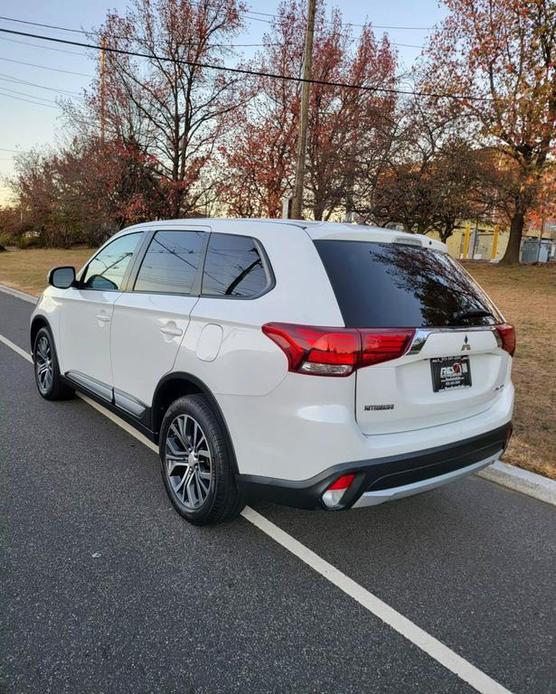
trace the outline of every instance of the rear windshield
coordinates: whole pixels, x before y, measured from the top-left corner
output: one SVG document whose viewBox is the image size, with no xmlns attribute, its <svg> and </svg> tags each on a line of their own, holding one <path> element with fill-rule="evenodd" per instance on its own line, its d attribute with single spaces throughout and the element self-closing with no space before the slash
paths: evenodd
<svg viewBox="0 0 556 694">
<path fill-rule="evenodd" d="M 445 253 L 404 244 L 351 241 L 321 240 L 315 243 L 331 282 L 347 327 L 401 327 L 482 326 L 501 322 L 501 317 L 496 308 L 458 263 Z"/>
</svg>

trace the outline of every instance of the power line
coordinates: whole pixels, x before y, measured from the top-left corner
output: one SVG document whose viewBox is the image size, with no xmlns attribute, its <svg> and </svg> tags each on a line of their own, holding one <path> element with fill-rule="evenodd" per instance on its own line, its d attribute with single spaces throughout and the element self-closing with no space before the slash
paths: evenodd
<svg viewBox="0 0 556 694">
<path fill-rule="evenodd" d="M 86 34 L 92 33 L 82 29 L 71 28 L 26 20 L 4 16 L 0 16 L 0 20 L 35 26 L 68 32 Z M 429 31 L 434 27 L 392 25 L 380 25 L 371 23 L 371 27 L 379 29 L 402 30 Z M 249 19 L 266 23 L 271 24 L 271 21 L 265 20 L 250 16 L 251 15 L 258 15 L 271 18 L 276 20 L 277 15 L 248 9 L 242 13 Z M 346 22 L 347 25 L 360 28 L 366 27 L 368 25 Z"/>
<path fill-rule="evenodd" d="M 56 68 L 46 66 L 17 60 L 3 57 L 0 57 L 0 60 L 16 64 L 24 65 L 57 72 L 91 78 L 95 77 L 93 75 L 85 73 L 77 72 Z M 4 32 L 9 30 L 4 29 L 0 29 L 0 31 Z"/>
<path fill-rule="evenodd" d="M 371 23 L 373 28 L 387 29 L 398 30 L 410 30 L 429 31 L 434 27 L 420 27 L 412 26 L 390 25 L 382 25 Z M 277 16 L 276 14 L 264 12 L 256 11 L 250 8 L 243 14 L 259 15 L 275 19 Z M 368 25 L 346 22 L 347 25 L 362 28 Z"/>
<path fill-rule="evenodd" d="M 76 29 L 54 25 L 25 20 L 4 16 L 0 16 L 0 20 L 3 20 L 18 23 L 52 29 L 69 32 L 86 34 L 87 32 L 81 29 Z"/>
<path fill-rule="evenodd" d="M 0 86 L 3 91 L 22 96 L 27 97 L 34 99 L 38 101 L 43 101 L 47 103 L 53 104 L 57 103 L 55 101 L 24 92 L 17 91 L 4 86 Z"/>
<path fill-rule="evenodd" d="M 311 84 L 341 88 L 357 89 L 365 91 L 404 95 L 409 95 L 428 98 L 447 98 L 459 100 L 466 99 L 476 101 L 488 101 L 488 97 L 442 93 L 422 92 L 410 90 L 402 90 L 394 88 L 378 87 L 341 82 L 336 82 L 314 79 L 307 80 L 301 77 L 251 70 L 245 68 L 231 67 L 181 59 L 175 59 L 154 54 L 147 54 L 120 48 L 108 47 L 103 48 L 101 45 L 85 43 L 41 35 L 0 28 L 0 32 L 24 36 L 59 43 L 99 50 L 104 50 L 108 52 L 135 57 L 154 59 L 175 64 L 181 64 L 199 68 L 266 78 L 299 83 L 307 82 Z"/>
<path fill-rule="evenodd" d="M 372 28 L 399 30 L 407 30 L 430 31 L 433 27 L 393 25 L 382 25 L 371 23 Z M 272 13 L 256 11 L 250 8 L 248 8 L 243 14 L 258 15 L 274 19 L 278 16 Z M 349 22 L 345 22 L 346 25 L 361 28 L 368 26 L 365 24 L 360 24 Z M 255 19 L 252 16 L 251 19 Z M 263 21 L 262 19 L 257 21 Z"/>
<path fill-rule="evenodd" d="M 17 154 L 21 153 L 20 150 L 5 148 L 0 148 L 0 151 L 4 152 L 8 152 L 17 153 Z"/>
<path fill-rule="evenodd" d="M 0 91 L 0 96 L 6 96 L 6 97 L 40 106 L 57 109 L 58 107 L 50 104 L 28 99 L 10 94 Z"/>
<path fill-rule="evenodd" d="M 397 26 L 389 24 L 374 24 L 370 22 L 372 29 L 395 29 L 396 31 L 400 30 L 419 31 L 429 31 L 434 27 L 410 27 L 397 25 Z M 277 15 L 266 12 L 257 12 L 254 10 L 246 10 L 245 14 L 247 17 L 247 12 L 250 14 L 258 14 L 276 19 Z M 352 22 L 344 22 L 348 26 L 363 29 L 369 25 L 367 24 L 355 24 Z M 254 19 L 259 22 L 265 22 L 272 25 L 271 21 L 264 19 L 259 19 L 256 17 L 249 17 L 249 19 Z"/>
<path fill-rule="evenodd" d="M 84 56 L 85 54 L 81 52 L 66 50 L 24 41 L 20 41 L 0 36 L 0 40 L 24 46 L 43 49 L 71 55 Z M 271 47 L 279 47 L 285 45 L 292 45 L 294 42 L 286 42 L 282 43 L 257 43 L 211 44 L 211 47 L 231 49 L 238 48 Z M 422 45 L 400 43 L 390 41 L 389 43 L 394 46 L 422 49 Z M 360 40 L 356 37 L 349 39 L 353 42 Z M 131 37 L 124 37 L 128 40 L 138 40 Z M 109 35 L 114 38 L 122 38 L 115 35 Z"/>
<path fill-rule="evenodd" d="M 0 39 L 4 41 L 29 47 L 38 48 L 45 50 L 53 51 L 68 54 L 80 56 L 84 56 L 84 53 L 76 51 L 72 51 L 64 49 L 61 49 L 49 46 L 40 45 L 35 43 L 31 43 L 24 41 L 19 41 L 14 39 L 10 39 L 6 37 L 0 37 Z"/>
<path fill-rule="evenodd" d="M 256 21 L 270 25 L 272 22 L 271 20 L 263 19 L 258 17 L 254 17 L 247 14 L 247 12 L 243 12 L 244 16 L 248 19 L 252 21 Z"/>
<path fill-rule="evenodd" d="M 5 20 L 47 28 L 51 28 L 89 35 L 94 32 L 51 25 L 37 22 L 33 22 L 9 18 L 0 16 L 0 20 Z M 3 37 L 1 39 L 22 45 L 36 47 L 59 52 L 67 53 L 75 55 L 83 55 L 74 51 L 68 51 L 51 47 L 44 46 L 40 46 L 36 44 L 19 41 Z M 248 43 L 243 44 L 212 44 L 212 47 L 231 48 L 256 47 L 261 47 L 269 45 L 277 46 L 282 44 Z M 126 37 L 112 34 L 111 37 L 129 40 L 138 40 L 131 37 Z"/>
<path fill-rule="evenodd" d="M 6 81 L 10 82 L 43 89 L 59 93 L 59 94 L 73 96 L 80 96 L 82 95 L 78 92 L 67 90 L 60 89 L 23 80 L 13 77 L 4 73 L 0 73 L 0 81 Z"/>
<path fill-rule="evenodd" d="M 88 36 L 93 32 L 78 29 L 40 23 L 0 16 L 0 20 L 3 20 L 47 28 L 53 28 L 57 30 L 64 30 L 70 32 L 79 33 Z M 283 44 L 277 43 L 247 43 L 243 44 L 211 44 L 215 48 L 245 48 L 256 47 L 279 46 Z M 23 42 L 3 37 L 4 40 L 22 45 L 31 46 L 48 50 L 77 55 L 82 55 L 74 51 L 68 51 L 52 47 L 40 46 L 36 44 Z M 423 49 L 423 45 L 409 44 L 390 41 L 391 45 L 402 47 Z M 417 27 L 388 27 L 380 25 L 372 25 L 373 28 L 410 29 L 420 29 Z M 138 40 L 131 37 L 126 37 L 112 34 L 111 37 L 128 40 Z M 362 27 L 366 25 L 345 23 L 349 26 Z M 270 16 L 276 16 L 271 14 L 258 12 L 254 14 L 264 14 Z"/>
<path fill-rule="evenodd" d="M 372 28 L 388 29 L 393 30 L 406 30 L 429 31 L 435 27 L 420 27 L 404 26 L 380 25 L 371 23 Z M 349 25 L 357 27 L 363 27 L 367 25 L 354 24 L 348 22 Z"/>
</svg>

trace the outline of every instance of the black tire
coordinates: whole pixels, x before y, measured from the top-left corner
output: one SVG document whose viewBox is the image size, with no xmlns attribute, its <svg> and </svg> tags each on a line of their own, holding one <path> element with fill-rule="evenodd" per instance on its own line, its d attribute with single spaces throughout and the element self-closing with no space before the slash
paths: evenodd
<svg viewBox="0 0 556 694">
<path fill-rule="evenodd" d="M 196 394 L 182 397 L 173 402 L 166 412 L 161 427 L 159 447 L 162 477 L 169 497 L 176 510 L 191 523 L 199 526 L 219 523 L 238 517 L 245 504 L 243 495 L 237 485 L 234 470 L 232 455 L 225 430 L 219 418 L 204 395 Z"/>
<path fill-rule="evenodd" d="M 54 341 L 51 332 L 47 327 L 41 327 L 37 333 L 33 347 L 33 358 L 35 381 L 39 394 L 44 398 L 51 401 L 68 399 L 73 396 L 73 390 L 62 381 Z M 46 375 L 45 368 L 48 373 Z"/>
</svg>

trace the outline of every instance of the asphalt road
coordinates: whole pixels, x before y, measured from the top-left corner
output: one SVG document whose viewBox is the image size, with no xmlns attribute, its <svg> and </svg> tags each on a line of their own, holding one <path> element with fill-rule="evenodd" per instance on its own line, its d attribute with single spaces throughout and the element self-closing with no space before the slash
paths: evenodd
<svg viewBox="0 0 556 694">
<path fill-rule="evenodd" d="M 243 518 L 222 526 L 198 529 L 188 525 L 174 512 L 161 484 L 157 455 L 80 399 L 59 403 L 44 402 L 36 392 L 30 363 L 0 342 L 0 446 L 3 553 L 1 663 L 0 685 L 5 692 L 418 692 L 473 692 L 471 687 Z M 556 554 L 555 511 L 552 507 L 474 476 L 432 492 L 379 507 L 346 513 L 304 512 L 266 504 L 254 505 L 257 511 L 510 691 L 539 694 L 554 691 L 554 574 Z M 28 351 L 28 322 L 33 305 L 0 292 L 0 335 Z"/>
</svg>

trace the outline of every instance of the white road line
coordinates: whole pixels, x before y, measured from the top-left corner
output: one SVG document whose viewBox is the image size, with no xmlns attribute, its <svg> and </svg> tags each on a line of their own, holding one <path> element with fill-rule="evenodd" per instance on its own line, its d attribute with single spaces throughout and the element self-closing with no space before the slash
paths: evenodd
<svg viewBox="0 0 556 694">
<path fill-rule="evenodd" d="M 36 297 L 16 289 L 0 284 L 0 291 L 9 294 L 29 303 L 36 304 L 39 299 Z"/>
<path fill-rule="evenodd" d="M 369 611 L 457 676 L 479 692 L 494 694 L 510 694 L 508 690 L 408 619 L 290 535 L 250 507 L 246 507 L 242 513 L 245 518 L 345 593 L 351 597 Z"/>
<path fill-rule="evenodd" d="M 0 342 L 4 343 L 8 347 L 18 354 L 20 356 L 27 360 L 27 361 L 32 363 L 32 358 L 30 354 L 24 350 L 4 336 L 0 335 Z"/>
<path fill-rule="evenodd" d="M 246 507 L 241 514 L 248 521 L 358 603 L 427 654 L 445 668 L 456 675 L 481 694 L 511 694 L 508 690 L 438 640 L 429 634 L 307 547 L 250 507 Z M 77 394 L 84 401 L 153 451 L 158 452 L 158 447 L 116 415 L 86 396 Z M 29 354 L 8 339 L 0 335 L 0 341 L 28 361 L 33 361 Z"/>
</svg>

